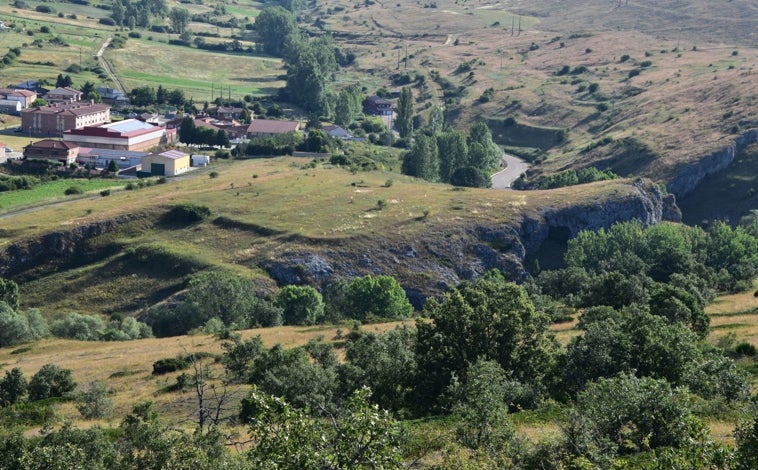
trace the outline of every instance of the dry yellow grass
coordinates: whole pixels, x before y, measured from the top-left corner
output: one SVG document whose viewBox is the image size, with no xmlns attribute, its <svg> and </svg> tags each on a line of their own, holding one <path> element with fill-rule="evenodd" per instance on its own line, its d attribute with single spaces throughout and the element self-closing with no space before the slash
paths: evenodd
<svg viewBox="0 0 758 470">
<path fill-rule="evenodd" d="M 77 383 L 83 388 L 93 381 L 104 381 L 110 390 L 115 407 L 114 417 L 124 416 L 135 403 L 148 400 L 153 401 L 169 421 L 181 422 L 191 416 L 195 398 L 193 393 L 162 393 L 161 389 L 174 383 L 178 372 L 157 376 L 152 375 L 152 364 L 160 359 L 201 352 L 217 355 L 222 353 L 222 341 L 212 336 L 200 335 L 148 339 L 119 342 L 91 342 L 57 339 L 45 340 L 18 347 L 0 349 L 0 372 L 19 367 L 29 379 L 43 364 L 52 363 L 71 370 Z M 243 340 L 260 335 L 266 348 L 280 343 L 285 349 L 304 345 L 311 339 L 323 337 L 325 341 L 333 341 L 339 328 L 346 334 L 350 328 L 333 326 L 291 327 L 280 327 L 245 330 L 240 332 Z M 67 402 L 58 409 L 59 415 L 82 425 L 91 425 L 98 422 L 83 422 L 73 404 Z M 412 321 L 364 325 L 363 330 L 369 332 L 384 332 L 405 324 L 414 325 Z M 246 390 L 246 386 L 237 386 L 232 389 L 239 399 Z M 205 359 L 206 363 L 212 364 L 213 359 Z M 215 363 L 214 367 L 220 372 L 220 366 Z"/>
</svg>

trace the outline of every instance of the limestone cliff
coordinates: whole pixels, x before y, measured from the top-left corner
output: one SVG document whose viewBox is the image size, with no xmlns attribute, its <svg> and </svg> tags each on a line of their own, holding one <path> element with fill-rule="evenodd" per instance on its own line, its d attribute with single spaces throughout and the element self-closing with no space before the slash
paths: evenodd
<svg viewBox="0 0 758 470">
<path fill-rule="evenodd" d="M 734 159 L 736 154 L 749 145 L 758 142 L 758 129 L 750 129 L 735 139 L 728 145 L 724 148 L 707 155 L 695 162 L 686 165 L 676 169 L 676 176 L 672 181 L 667 184 L 667 190 L 671 193 L 675 194 L 680 199 L 695 189 L 700 182 L 707 176 L 723 170 L 731 164 Z"/>
</svg>

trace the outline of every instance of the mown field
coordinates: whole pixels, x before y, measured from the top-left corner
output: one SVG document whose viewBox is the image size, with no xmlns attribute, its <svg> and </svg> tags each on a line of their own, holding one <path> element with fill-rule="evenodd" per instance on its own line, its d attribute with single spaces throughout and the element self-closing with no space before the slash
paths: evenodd
<svg viewBox="0 0 758 470">
<path fill-rule="evenodd" d="M 100 197 L 98 192 L 105 189 L 124 189 L 125 181 L 112 179 L 65 179 L 47 182 L 28 190 L 20 190 L 0 193 L 0 214 L 35 206 L 41 203 L 53 203 L 59 201 L 84 198 L 90 199 L 94 196 Z M 73 187 L 79 188 L 83 194 L 71 195 L 66 195 L 65 191 Z M 91 205 L 97 202 L 90 202 Z"/>
</svg>

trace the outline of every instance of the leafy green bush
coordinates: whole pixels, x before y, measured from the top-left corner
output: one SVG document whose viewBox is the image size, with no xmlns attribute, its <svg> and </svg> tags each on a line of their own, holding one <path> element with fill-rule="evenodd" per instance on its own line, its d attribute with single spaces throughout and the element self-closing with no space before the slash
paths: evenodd
<svg viewBox="0 0 758 470">
<path fill-rule="evenodd" d="M 84 192 L 82 188 L 78 186 L 72 186 L 68 188 L 64 191 L 65 196 L 66 195 L 76 195 L 83 194 Z"/>
<path fill-rule="evenodd" d="M 160 359 L 154 362 L 152 374 L 155 375 L 161 375 L 169 373 L 187 369 L 190 367 L 191 363 L 186 357 L 177 357 L 175 358 L 170 358 Z"/>
<path fill-rule="evenodd" d="M 40 369 L 30 380 L 28 389 L 29 393 L 29 400 L 34 401 L 57 397 L 63 397 L 76 388 L 76 384 L 73 379 L 72 372 L 70 369 L 64 369 L 54 364 L 45 364 Z"/>
<path fill-rule="evenodd" d="M 211 211 L 209 207 L 188 203 L 174 205 L 163 217 L 163 221 L 168 223 L 183 224 L 188 224 L 200 222 L 206 219 L 211 215 Z"/>
</svg>

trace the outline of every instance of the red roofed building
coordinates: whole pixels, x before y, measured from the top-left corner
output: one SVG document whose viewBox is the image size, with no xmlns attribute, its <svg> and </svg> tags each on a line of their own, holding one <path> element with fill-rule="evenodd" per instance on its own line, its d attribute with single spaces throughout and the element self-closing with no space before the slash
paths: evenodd
<svg viewBox="0 0 758 470">
<path fill-rule="evenodd" d="M 23 133 L 36 135 L 59 136 L 66 130 L 73 129 L 105 123 L 110 121 L 110 106 L 103 104 L 77 103 L 59 103 L 52 105 L 26 109 L 21 111 L 22 121 L 21 125 Z"/>
<path fill-rule="evenodd" d="M 136 151 L 146 150 L 161 145 L 170 145 L 175 143 L 177 136 L 177 130 L 157 126 L 135 119 L 128 119 L 122 121 L 74 129 L 70 129 L 63 132 L 63 140 L 84 147 L 119 150 Z"/>
<path fill-rule="evenodd" d="M 40 141 L 32 143 L 24 148 L 23 154 L 26 159 L 41 159 L 56 160 L 68 165 L 75 162 L 78 155 L 79 148 L 77 145 L 54 139 L 44 139 Z"/>
<path fill-rule="evenodd" d="M 299 131 L 300 123 L 296 121 L 275 120 L 255 119 L 247 127 L 246 133 L 249 138 L 282 134 Z"/>
</svg>

